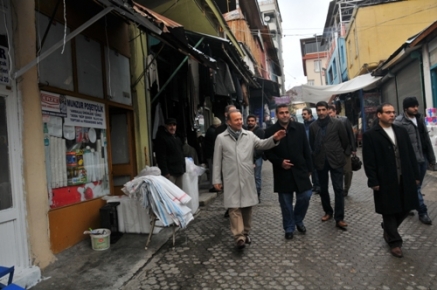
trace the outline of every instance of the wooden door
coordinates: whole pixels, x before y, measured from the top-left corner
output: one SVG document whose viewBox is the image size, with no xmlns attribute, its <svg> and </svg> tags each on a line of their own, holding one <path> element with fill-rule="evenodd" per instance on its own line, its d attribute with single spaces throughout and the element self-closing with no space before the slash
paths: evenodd
<svg viewBox="0 0 437 290">
<path fill-rule="evenodd" d="M 111 141 L 110 149 L 111 153 L 112 185 L 111 194 L 116 195 L 122 195 L 123 193 L 121 189 L 125 183 L 133 179 L 137 175 L 136 164 L 135 143 L 134 128 L 133 111 L 121 108 L 111 107 L 109 109 L 110 139 Z"/>
</svg>

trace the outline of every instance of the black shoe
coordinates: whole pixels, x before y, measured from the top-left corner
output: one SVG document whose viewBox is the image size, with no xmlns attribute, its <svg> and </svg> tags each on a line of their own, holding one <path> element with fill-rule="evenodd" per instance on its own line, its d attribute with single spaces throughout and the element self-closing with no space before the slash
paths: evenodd
<svg viewBox="0 0 437 290">
<path fill-rule="evenodd" d="M 237 241 L 236 245 L 237 249 L 241 249 L 245 248 L 245 240 L 241 239 Z"/>
<path fill-rule="evenodd" d="M 306 232 L 306 227 L 303 225 L 298 225 L 296 226 L 298 231 L 305 234 Z"/>
<path fill-rule="evenodd" d="M 209 189 L 209 192 L 219 192 L 213 187 Z"/>
<path fill-rule="evenodd" d="M 227 209 L 224 215 L 224 218 L 228 218 L 229 216 L 229 209 Z"/>
<path fill-rule="evenodd" d="M 249 235 L 244 236 L 246 237 L 245 244 L 246 244 L 250 245 L 252 241 Z"/>
<path fill-rule="evenodd" d="M 419 220 L 423 223 L 427 225 L 432 225 L 432 221 L 429 217 L 428 214 L 423 214 L 425 215 L 420 215 L 419 218 Z"/>
<path fill-rule="evenodd" d="M 316 194 L 320 194 L 321 189 L 319 188 L 321 187 L 316 186 L 314 187 L 313 187 L 312 191 Z"/>
<path fill-rule="evenodd" d="M 293 233 L 285 233 L 285 239 L 289 240 L 293 239 Z"/>
</svg>

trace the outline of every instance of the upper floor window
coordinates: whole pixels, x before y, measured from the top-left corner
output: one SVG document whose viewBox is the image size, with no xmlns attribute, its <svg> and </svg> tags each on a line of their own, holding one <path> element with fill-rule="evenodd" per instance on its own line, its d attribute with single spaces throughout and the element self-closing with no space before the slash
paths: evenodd
<svg viewBox="0 0 437 290">
<path fill-rule="evenodd" d="M 65 48 L 61 47 L 39 63 L 39 80 L 40 84 L 47 86 L 74 92 L 102 99 L 106 98 L 111 101 L 127 105 L 132 105 L 130 85 L 130 69 L 129 58 L 115 50 L 100 42 L 92 39 L 84 35 L 78 35 L 74 40 L 65 42 Z M 56 43 L 64 38 L 64 25 L 54 21 L 50 23 L 50 19 L 43 14 L 36 12 L 38 39 L 43 48 L 37 53 L 41 53 L 50 48 Z M 50 29 L 43 44 L 41 44 L 45 32 L 49 24 Z"/>
<path fill-rule="evenodd" d="M 321 60 L 315 60 L 314 63 L 314 72 L 320 72 L 321 70 Z"/>
<path fill-rule="evenodd" d="M 359 54 L 359 45 L 358 38 L 355 28 L 353 31 L 355 43 L 355 56 L 358 56 Z"/>
<path fill-rule="evenodd" d="M 333 75 L 333 71 L 332 66 L 330 69 L 329 67 L 328 75 L 328 79 L 329 83 L 333 83 L 332 82 L 334 78 Z"/>
<path fill-rule="evenodd" d="M 314 86 L 315 82 L 314 83 L 314 79 L 310 80 L 308 80 L 307 83 L 307 85 Z"/>
<path fill-rule="evenodd" d="M 337 66 L 335 58 L 333 61 L 333 78 L 336 79 L 337 77 Z"/>
</svg>

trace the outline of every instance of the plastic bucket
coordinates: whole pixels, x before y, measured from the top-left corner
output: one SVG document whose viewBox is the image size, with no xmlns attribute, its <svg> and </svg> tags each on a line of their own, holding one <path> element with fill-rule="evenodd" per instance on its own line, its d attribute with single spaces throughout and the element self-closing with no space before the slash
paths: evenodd
<svg viewBox="0 0 437 290">
<path fill-rule="evenodd" d="M 109 249 L 110 245 L 110 236 L 111 232 L 109 229 L 99 228 L 100 229 L 96 229 L 92 230 L 98 234 L 90 234 L 91 239 L 92 249 L 96 251 L 101 251 Z"/>
</svg>

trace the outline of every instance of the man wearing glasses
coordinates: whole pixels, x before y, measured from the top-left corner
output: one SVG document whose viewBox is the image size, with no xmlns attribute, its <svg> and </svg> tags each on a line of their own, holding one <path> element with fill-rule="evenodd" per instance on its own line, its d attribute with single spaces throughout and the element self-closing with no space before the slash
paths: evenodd
<svg viewBox="0 0 437 290">
<path fill-rule="evenodd" d="M 395 118 L 395 112 L 394 108 L 391 104 L 385 103 L 377 108 L 378 123 L 363 135 L 363 160 L 365 172 L 368 178 L 368 186 L 373 189 L 375 207 L 375 211 L 382 215 L 383 221 L 381 225 L 383 228 L 383 236 L 390 249 L 390 253 L 394 256 L 399 258 L 403 257 L 402 246 L 402 239 L 398 232 L 398 228 L 409 213 L 409 211 L 418 208 L 418 203 L 417 186 L 419 183 L 420 178 L 417 161 L 410 140 L 407 130 L 403 127 L 393 125 Z"/>
</svg>

